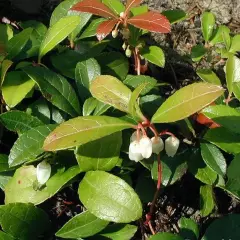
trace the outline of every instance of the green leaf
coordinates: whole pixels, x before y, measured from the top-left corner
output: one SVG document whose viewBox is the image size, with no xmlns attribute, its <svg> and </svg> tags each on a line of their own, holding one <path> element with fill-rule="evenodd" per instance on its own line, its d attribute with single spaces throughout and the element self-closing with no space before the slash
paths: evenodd
<svg viewBox="0 0 240 240">
<path fill-rule="evenodd" d="M 204 56 L 207 52 L 207 49 L 202 45 L 197 45 L 193 47 L 192 46 L 191 53 L 191 57 L 194 62 L 199 62 Z"/>
<path fill-rule="evenodd" d="M 189 158 L 188 163 L 188 168 L 195 178 L 206 184 L 212 185 L 216 182 L 217 178 L 217 173 L 207 166 L 203 160 L 200 151 L 200 149 L 196 149 L 198 150 L 194 150 L 191 157 Z"/>
<path fill-rule="evenodd" d="M 42 57 L 48 52 L 51 50 L 58 44 L 68 36 L 80 23 L 80 17 L 78 16 L 66 16 L 68 17 L 61 18 L 59 21 L 49 28 L 43 41 L 40 47 L 38 60 L 39 60 L 40 63 Z"/>
<path fill-rule="evenodd" d="M 102 102 L 101 102 L 97 100 L 97 105 L 95 109 L 93 115 L 95 116 L 99 116 L 104 114 L 102 113 L 105 113 L 110 107 L 111 109 L 111 106 Z"/>
<path fill-rule="evenodd" d="M 218 105 L 214 106 L 210 106 L 204 109 L 202 112 L 204 115 L 213 120 L 217 123 L 221 125 L 223 127 L 229 130 L 240 134 L 240 128 L 239 124 L 240 116 L 240 112 L 235 109 L 230 107 L 226 105 Z"/>
<path fill-rule="evenodd" d="M 129 123 L 113 117 L 101 116 L 88 116 L 82 117 L 75 118 L 63 123 L 52 132 L 46 139 L 44 143 L 44 149 L 47 151 L 54 151 L 74 147 L 109 135 L 113 133 L 121 131 L 125 129 L 131 128 L 134 126 Z"/>
<path fill-rule="evenodd" d="M 102 0 L 103 3 L 111 9 L 112 9 L 115 14 L 119 15 L 120 13 L 125 11 L 125 8 L 123 4 L 118 0 Z"/>
<path fill-rule="evenodd" d="M 48 134 L 55 128 L 56 128 L 56 125 L 43 125 L 45 126 L 40 126 L 30 130 L 26 132 L 21 135 L 20 136 L 14 144 L 10 152 L 9 158 L 8 160 L 9 166 L 16 166 L 23 163 L 27 162 L 34 161 L 37 156 L 44 152 L 43 148 L 42 150 L 43 143 Z"/>
<path fill-rule="evenodd" d="M 1 231 L 0 232 L 0 240 L 14 240 L 14 238 L 12 236 L 5 233 Z"/>
<path fill-rule="evenodd" d="M 129 112 L 128 107 L 131 96 L 131 90 L 124 85 L 121 81 L 114 77 L 107 75 L 102 75 L 98 77 L 93 81 L 92 82 L 90 86 L 90 91 L 93 97 L 120 110 L 124 112 Z"/>
<path fill-rule="evenodd" d="M 219 86 L 207 83 L 194 83 L 185 87 L 184 87 L 176 92 L 165 101 L 157 111 L 152 118 L 152 122 L 156 123 L 173 122 L 186 118 L 202 109 L 215 100 L 221 95 L 223 94 L 224 90 Z"/>
<path fill-rule="evenodd" d="M 107 20 L 104 18 L 98 18 L 93 20 L 92 20 L 85 30 L 82 33 L 79 38 L 79 39 L 83 39 L 95 36 L 99 25 L 103 22 Z"/>
<path fill-rule="evenodd" d="M 6 171 L 8 172 L 4 172 L 0 173 L 0 190 L 1 188 L 4 192 L 5 190 L 5 188 L 9 181 L 11 180 L 14 173 L 13 171 Z"/>
<path fill-rule="evenodd" d="M 200 187 L 200 208 L 201 216 L 204 217 L 208 216 L 213 210 L 215 206 L 214 196 L 213 187 L 209 185 L 205 185 Z"/>
<path fill-rule="evenodd" d="M 1 47 L 0 54 L 5 52 L 7 51 L 6 47 L 8 42 L 13 36 L 13 31 L 10 25 L 9 27 L 9 24 L 1 24 L 0 22 L 0 45 Z"/>
<path fill-rule="evenodd" d="M 3 97 L 7 105 L 11 108 L 15 107 L 16 105 L 22 101 L 33 88 L 34 87 L 35 83 L 28 75 L 23 72 L 19 71 L 13 71 L 6 74 L 5 80 L 2 86 L 2 91 Z"/>
<path fill-rule="evenodd" d="M 73 88 L 64 77 L 53 72 L 45 68 L 37 66 L 36 67 L 30 66 L 28 66 L 23 69 L 25 73 L 29 75 L 38 85 L 44 97 L 54 105 L 60 109 L 66 112 L 72 116 L 78 116 L 80 113 L 80 107 L 78 99 L 76 94 Z"/>
<path fill-rule="evenodd" d="M 84 103 L 83 108 L 83 116 L 87 116 L 91 115 L 95 108 L 96 108 L 98 100 L 94 99 L 96 98 L 90 97 L 92 98 L 88 98 Z"/>
<path fill-rule="evenodd" d="M 236 240 L 240 239 L 240 215 L 238 214 L 230 214 L 228 215 L 218 219 L 211 223 L 209 227 L 207 229 L 202 239 L 200 240 L 219 239 L 227 239 Z"/>
<path fill-rule="evenodd" d="M 201 24 L 203 36 L 205 41 L 208 42 L 212 35 L 215 24 L 215 17 L 213 13 L 209 12 L 204 12 L 201 17 Z"/>
<path fill-rule="evenodd" d="M 224 177 L 224 176 L 226 173 L 226 167 L 227 169 L 226 161 L 223 155 L 219 149 L 215 146 L 211 144 L 207 143 L 201 143 L 201 154 L 203 159 L 208 166 L 214 171 L 220 175 Z"/>
<path fill-rule="evenodd" d="M 119 161 L 120 147 L 121 149 L 122 141 L 122 136 L 121 132 L 119 132 L 103 137 L 103 138 L 92 141 L 78 147 L 75 154 L 80 168 L 82 172 L 86 172 L 92 170 L 98 170 L 109 171 L 114 167 L 116 166 Z M 95 149 L 94 151 L 92 150 Z"/>
<path fill-rule="evenodd" d="M 174 234 L 165 232 L 166 233 L 158 233 L 154 235 L 153 235 L 148 239 L 151 240 L 185 240 L 182 237 Z"/>
<path fill-rule="evenodd" d="M 126 57 L 120 53 L 118 52 L 112 52 L 114 51 L 107 53 L 103 53 L 96 57 L 95 57 L 99 64 L 100 65 L 102 74 L 111 75 L 123 80 L 125 79 L 128 73 L 129 69 L 129 63 Z"/>
<path fill-rule="evenodd" d="M 137 230 L 137 227 L 133 225 L 127 224 L 114 224 L 107 226 L 99 235 L 104 237 L 108 239 L 117 240 L 127 240 L 132 239 L 132 238 L 135 234 Z"/>
<path fill-rule="evenodd" d="M 0 174 L 2 172 L 9 171 L 8 160 L 8 156 L 4 154 L 0 154 Z"/>
<path fill-rule="evenodd" d="M 211 129 L 210 128 L 204 136 L 204 139 L 212 143 L 217 146 L 221 149 L 226 152 L 235 154 L 240 153 L 240 134 L 237 134 L 230 131 L 222 127 L 219 128 Z"/>
<path fill-rule="evenodd" d="M 80 98 L 83 100 L 84 100 L 92 95 L 90 93 L 89 91 L 89 87 L 91 83 L 95 78 L 101 74 L 101 70 L 99 65 L 97 61 L 94 59 L 92 58 L 88 59 L 89 60 L 79 62 L 76 66 L 75 73 L 75 79 L 77 86 Z"/>
<path fill-rule="evenodd" d="M 2 62 L 1 67 L 0 82 L 0 88 L 3 83 L 7 72 L 10 67 L 12 66 L 13 62 L 7 59 L 6 59 Z"/>
<path fill-rule="evenodd" d="M 33 165 L 25 166 L 18 168 L 15 173 L 12 179 L 8 183 L 5 188 L 5 203 L 21 202 L 26 203 L 30 202 L 36 205 L 39 204 L 52 197 L 61 189 L 72 179 L 81 172 L 78 166 L 69 166 L 71 167 L 66 166 L 66 157 L 61 161 L 65 164 L 59 163 L 52 166 L 51 175 L 50 179 L 46 183 L 40 190 L 36 190 L 34 186 L 37 180 L 36 175 L 36 169 Z M 69 161 L 69 156 L 67 156 L 67 160 Z"/>
<path fill-rule="evenodd" d="M 229 57 L 226 63 L 226 80 L 229 93 L 229 95 L 231 95 L 233 91 L 233 83 L 236 82 L 240 82 L 240 59 L 233 55 Z"/>
<path fill-rule="evenodd" d="M 21 53 L 22 49 L 23 50 L 29 39 L 33 30 L 32 28 L 29 28 L 25 29 L 10 39 L 7 45 L 8 56 L 7 57 L 8 59 L 12 59 L 17 56 L 17 55 Z"/>
<path fill-rule="evenodd" d="M 66 238 L 83 238 L 95 235 L 96 234 L 105 228 L 109 223 L 108 221 L 102 220 L 98 218 L 89 212 L 87 211 L 77 215 L 72 218 L 55 234 L 57 237 Z"/>
<path fill-rule="evenodd" d="M 120 223 L 126 223 L 137 220 L 142 216 L 142 206 L 140 200 L 137 195 L 134 191 L 126 182 L 119 178 L 113 175 L 103 171 L 91 171 L 87 172 L 80 184 L 78 192 L 81 201 L 88 210 L 99 218 L 105 220 Z"/>
<path fill-rule="evenodd" d="M 235 96 L 239 101 L 240 98 L 240 82 L 233 82 L 233 92 Z"/>
<path fill-rule="evenodd" d="M 214 31 L 213 32 L 212 36 L 210 40 L 210 44 L 213 45 L 223 43 L 227 42 L 225 41 L 230 37 L 228 37 L 230 33 L 230 29 L 226 26 L 225 25 L 221 25 Z"/>
<path fill-rule="evenodd" d="M 0 115 L 0 121 L 8 130 L 12 131 L 17 132 L 20 134 L 21 134 L 38 126 L 43 125 L 43 123 L 37 118 L 30 115 L 25 112 L 17 111 L 9 111 Z"/>
<path fill-rule="evenodd" d="M 126 79 L 122 82 L 130 88 L 135 89 L 139 86 L 144 83 L 148 83 L 141 93 L 141 95 L 145 95 L 146 94 L 154 88 L 157 84 L 157 80 L 151 77 L 142 75 L 138 76 L 139 75 L 127 75 Z"/>
<path fill-rule="evenodd" d="M 178 222 L 179 228 L 180 226 L 180 230 L 179 234 L 185 239 L 197 240 L 199 237 L 199 230 L 198 226 L 196 222 L 189 218 L 182 217 Z"/>
<path fill-rule="evenodd" d="M 240 34 L 236 35 L 232 38 L 232 42 L 231 45 L 229 52 L 235 53 L 239 51 L 240 51 Z"/>
<path fill-rule="evenodd" d="M 142 56 L 150 62 L 158 66 L 163 68 L 165 65 L 165 57 L 164 53 L 162 49 L 156 46 L 149 46 L 151 47 L 146 47 L 142 48 L 140 52 L 141 56 Z"/>
<path fill-rule="evenodd" d="M 186 11 L 185 13 L 183 10 L 177 9 L 173 9 L 175 10 L 167 10 L 162 12 L 163 15 L 167 17 L 171 24 L 172 24 L 185 20 L 187 17 Z"/>
<path fill-rule="evenodd" d="M 38 208 L 31 204 L 17 203 L 12 203 L 0 207 L 0 223 L 4 231 L 9 234 L 18 239 L 25 240 L 33 239 L 34 240 L 41 234 L 42 234 L 48 230 L 51 224 L 46 213 L 42 209 Z"/>
<path fill-rule="evenodd" d="M 219 85 L 221 86 L 222 85 L 220 80 L 216 74 L 210 69 L 198 69 L 200 70 L 196 70 L 198 71 L 196 72 L 199 77 L 204 81 L 212 84 Z"/>
</svg>

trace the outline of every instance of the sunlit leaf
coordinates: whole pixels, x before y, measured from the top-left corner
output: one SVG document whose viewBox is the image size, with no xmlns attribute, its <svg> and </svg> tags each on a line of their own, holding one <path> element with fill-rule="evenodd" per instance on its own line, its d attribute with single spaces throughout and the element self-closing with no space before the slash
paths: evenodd
<svg viewBox="0 0 240 240">
<path fill-rule="evenodd" d="M 126 8 L 125 13 L 128 14 L 128 13 L 130 10 L 130 9 L 139 5 L 140 5 L 140 4 L 142 0 L 127 0 Z"/>
<path fill-rule="evenodd" d="M 150 62 L 160 67 L 164 67 L 165 65 L 165 57 L 164 53 L 162 49 L 156 46 L 152 46 L 148 47 L 143 47 L 145 48 L 141 49 L 140 54 L 146 59 Z"/>
<path fill-rule="evenodd" d="M 200 69 L 196 71 L 197 74 L 203 81 L 214 84 L 222 86 L 220 85 L 222 85 L 220 80 L 216 74 L 210 69 Z"/>
<path fill-rule="evenodd" d="M 236 35 L 232 38 L 232 41 L 231 46 L 229 51 L 233 53 L 237 53 L 235 52 L 240 51 L 240 34 Z"/>
<path fill-rule="evenodd" d="M 200 208 L 201 216 L 204 217 L 208 216 L 213 210 L 215 206 L 214 195 L 213 191 L 213 187 L 209 185 L 205 185 L 200 187 Z"/>
<path fill-rule="evenodd" d="M 1 66 L 0 83 L 0 88 L 3 83 L 7 72 L 10 67 L 12 66 L 13 62 L 7 59 L 6 59 L 2 62 Z"/>
<path fill-rule="evenodd" d="M 226 26 L 224 25 L 220 25 L 214 32 L 213 30 L 212 38 L 210 40 L 210 44 L 215 45 L 215 44 L 224 43 L 227 35 L 228 37 L 230 33 L 230 29 Z"/>
<path fill-rule="evenodd" d="M 97 31 L 97 37 L 99 41 L 103 40 L 105 37 L 111 33 L 114 27 L 117 23 L 117 20 L 115 19 L 113 20 L 108 20 L 103 22 L 98 26 Z"/>
<path fill-rule="evenodd" d="M 181 236 L 185 239 L 197 240 L 199 237 L 199 229 L 197 223 L 193 220 L 191 218 L 181 217 L 181 218 L 178 222 L 178 224 L 180 228 L 180 233 L 179 231 L 180 236 Z"/>
<path fill-rule="evenodd" d="M 204 39 L 207 42 L 209 40 L 212 35 L 213 29 L 214 29 L 215 21 L 215 17 L 213 13 L 209 12 L 204 12 L 201 17 L 202 31 Z"/>
<path fill-rule="evenodd" d="M 125 8 L 121 1 L 119 0 L 102 0 L 103 3 L 107 6 L 114 11 L 114 13 L 118 15 L 122 12 L 124 12 Z"/>
</svg>

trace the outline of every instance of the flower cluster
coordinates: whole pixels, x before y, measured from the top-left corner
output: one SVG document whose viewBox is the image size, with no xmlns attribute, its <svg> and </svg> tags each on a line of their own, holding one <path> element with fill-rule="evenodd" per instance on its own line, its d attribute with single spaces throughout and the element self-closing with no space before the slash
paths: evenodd
<svg viewBox="0 0 240 240">
<path fill-rule="evenodd" d="M 173 136 L 168 137 L 165 141 L 165 144 L 164 143 L 162 139 L 159 137 L 152 137 L 151 139 L 141 133 L 136 131 L 132 135 L 130 139 L 129 154 L 129 159 L 132 160 L 136 162 L 143 160 L 145 158 L 147 159 L 151 157 L 152 153 L 159 154 L 164 148 L 164 144 L 167 155 L 173 157 L 176 153 L 180 143 L 178 138 L 177 138 Z"/>
</svg>

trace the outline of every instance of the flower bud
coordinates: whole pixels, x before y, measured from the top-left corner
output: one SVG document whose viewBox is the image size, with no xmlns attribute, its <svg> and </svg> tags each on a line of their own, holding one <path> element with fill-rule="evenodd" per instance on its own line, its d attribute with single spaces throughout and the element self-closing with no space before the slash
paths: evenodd
<svg viewBox="0 0 240 240">
<path fill-rule="evenodd" d="M 125 50 L 126 50 L 127 46 L 128 45 L 124 42 L 122 46 L 122 49 Z"/>
<path fill-rule="evenodd" d="M 124 18 L 125 17 L 125 13 L 123 12 L 121 12 L 120 15 L 121 18 Z"/>
<path fill-rule="evenodd" d="M 115 38 L 118 36 L 118 29 L 117 31 L 116 29 L 112 31 L 112 37 Z"/>
<path fill-rule="evenodd" d="M 45 161 L 40 162 L 37 166 L 37 179 L 38 183 L 42 185 L 46 183 L 50 177 L 51 173 L 51 165 Z"/>
<path fill-rule="evenodd" d="M 132 52 L 129 47 L 128 47 L 125 52 L 125 54 L 129 59 L 131 57 L 132 53 Z"/>
<path fill-rule="evenodd" d="M 135 141 L 131 142 L 129 148 L 129 159 L 134 161 L 137 162 L 143 159 L 143 157 L 140 151 L 140 147 L 139 142 L 138 143 L 135 139 Z"/>
<path fill-rule="evenodd" d="M 168 137 L 165 141 L 165 146 L 166 154 L 171 157 L 174 157 L 179 147 L 180 142 L 179 139 L 173 136 Z"/>
<path fill-rule="evenodd" d="M 151 137 L 152 145 L 152 152 L 156 154 L 159 154 L 164 148 L 164 144 L 163 140 L 159 137 L 153 137 L 152 139 Z"/>
<path fill-rule="evenodd" d="M 140 139 L 139 144 L 141 153 L 144 158 L 149 158 L 152 154 L 152 141 L 146 136 L 144 136 Z"/>
</svg>

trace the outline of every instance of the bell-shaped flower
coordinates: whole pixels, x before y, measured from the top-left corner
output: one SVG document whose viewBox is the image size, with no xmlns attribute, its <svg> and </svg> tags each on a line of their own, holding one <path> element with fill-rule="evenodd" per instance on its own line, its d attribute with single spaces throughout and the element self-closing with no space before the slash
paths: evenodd
<svg viewBox="0 0 240 240">
<path fill-rule="evenodd" d="M 152 144 L 152 152 L 156 154 L 159 154 L 164 148 L 164 144 L 163 140 L 159 137 L 153 137 L 151 138 Z"/>
<path fill-rule="evenodd" d="M 42 185 L 46 183 L 50 177 L 51 173 L 51 165 L 45 161 L 40 162 L 37 166 L 37 179 L 38 183 Z"/>
<path fill-rule="evenodd" d="M 165 146 L 166 154 L 170 157 L 174 157 L 179 147 L 180 142 L 179 139 L 173 136 L 168 137 L 165 141 Z"/>
<path fill-rule="evenodd" d="M 144 136 L 140 139 L 139 144 L 141 153 L 144 158 L 149 158 L 152 154 L 152 141 L 146 136 Z"/>
<path fill-rule="evenodd" d="M 129 148 L 129 159 L 133 161 L 137 162 L 143 159 L 143 157 L 140 150 L 140 146 L 138 141 L 136 140 L 135 140 L 131 142 Z"/>
<path fill-rule="evenodd" d="M 143 132 L 139 131 L 139 139 L 137 139 L 137 131 L 136 131 L 131 135 L 130 140 L 130 142 L 137 141 L 135 140 L 140 140 L 142 137 L 142 133 Z"/>
<path fill-rule="evenodd" d="M 117 31 L 116 29 L 112 31 L 112 37 L 115 38 L 118 36 L 118 29 Z"/>
</svg>

